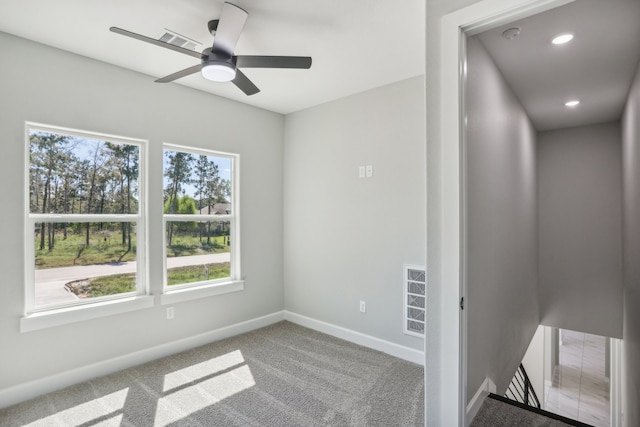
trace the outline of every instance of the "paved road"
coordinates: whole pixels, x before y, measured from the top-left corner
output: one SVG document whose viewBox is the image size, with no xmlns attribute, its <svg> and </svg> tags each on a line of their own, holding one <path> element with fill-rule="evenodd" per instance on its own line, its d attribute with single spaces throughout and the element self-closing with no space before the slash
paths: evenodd
<svg viewBox="0 0 640 427">
<path fill-rule="evenodd" d="M 136 261 L 118 263 L 65 267 L 37 270 L 35 272 L 35 293 L 36 305 L 73 301 L 77 299 L 75 295 L 64 288 L 65 284 L 73 280 L 136 272 Z M 229 262 L 230 258 L 230 253 L 213 254 L 167 258 L 167 268 L 179 267 L 183 266 Z"/>
</svg>

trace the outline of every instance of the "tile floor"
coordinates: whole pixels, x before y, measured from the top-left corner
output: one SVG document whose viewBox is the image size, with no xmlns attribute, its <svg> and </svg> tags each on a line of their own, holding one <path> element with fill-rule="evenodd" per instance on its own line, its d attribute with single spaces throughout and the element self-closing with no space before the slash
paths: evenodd
<svg viewBox="0 0 640 427">
<path fill-rule="evenodd" d="M 605 338 L 575 331 L 561 330 L 563 343 L 560 347 L 559 358 L 559 365 L 555 369 L 552 385 L 547 390 L 544 409 L 597 427 L 610 427 L 609 382 L 605 375 Z"/>
</svg>

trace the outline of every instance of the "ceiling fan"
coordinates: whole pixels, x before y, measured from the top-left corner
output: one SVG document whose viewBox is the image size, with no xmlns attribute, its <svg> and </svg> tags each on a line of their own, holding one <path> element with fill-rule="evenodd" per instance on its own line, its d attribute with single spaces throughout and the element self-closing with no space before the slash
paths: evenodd
<svg viewBox="0 0 640 427">
<path fill-rule="evenodd" d="M 214 37 L 213 45 L 200 53 L 116 27 L 111 27 L 110 31 L 191 56 L 200 59 L 201 63 L 156 80 L 155 82 L 164 83 L 173 81 L 200 71 L 205 79 L 220 82 L 231 81 L 248 96 L 257 94 L 260 90 L 238 68 L 275 68 L 310 69 L 312 61 L 311 57 L 291 56 L 270 56 L 234 55 L 234 50 L 248 16 L 246 11 L 231 3 L 225 2 L 219 20 L 209 21 L 208 26 L 209 31 Z"/>
</svg>

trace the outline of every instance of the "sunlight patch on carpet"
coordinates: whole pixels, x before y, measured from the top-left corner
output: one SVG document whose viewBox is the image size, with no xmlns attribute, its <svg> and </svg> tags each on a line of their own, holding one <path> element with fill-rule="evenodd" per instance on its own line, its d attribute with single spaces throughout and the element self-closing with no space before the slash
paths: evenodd
<svg viewBox="0 0 640 427">
<path fill-rule="evenodd" d="M 256 385 L 253 375 L 248 365 L 244 364 L 244 359 L 240 351 L 235 351 L 219 357 L 167 374 L 164 381 L 165 397 L 159 398 L 154 419 L 156 427 L 165 426 L 186 418 L 210 406 Z M 241 366 L 232 368 L 240 364 Z"/>
<path fill-rule="evenodd" d="M 107 395 L 98 397 L 92 400 L 55 413 L 51 415 L 28 424 L 24 427 L 48 426 L 57 425 L 105 425 L 119 425 L 123 417 L 123 410 L 126 400 L 128 394 L 129 388 L 125 388 Z"/>
<path fill-rule="evenodd" d="M 239 366 L 245 362 L 244 358 L 240 350 L 237 350 L 218 357 L 213 358 L 197 364 L 192 365 L 165 375 L 164 378 L 163 392 L 166 393 L 191 383 L 200 379 L 204 379 L 231 368 L 235 366 Z"/>
</svg>

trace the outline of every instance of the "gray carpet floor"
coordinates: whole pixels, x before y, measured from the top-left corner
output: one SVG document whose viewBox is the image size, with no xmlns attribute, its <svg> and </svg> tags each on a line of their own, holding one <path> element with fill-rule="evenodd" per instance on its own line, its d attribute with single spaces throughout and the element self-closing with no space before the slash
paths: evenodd
<svg viewBox="0 0 640 427">
<path fill-rule="evenodd" d="M 483 404 L 471 423 L 471 427 L 569 427 L 572 425 L 556 420 L 552 419 L 536 413 L 524 410 L 490 398 L 485 398 Z"/>
<path fill-rule="evenodd" d="M 281 322 L 265 328 L 217 342 L 83 383 L 4 409 L 0 410 L 0 426 L 83 426 L 208 426 L 422 426 L 424 417 L 424 384 L 422 367 L 288 322 Z"/>
</svg>

